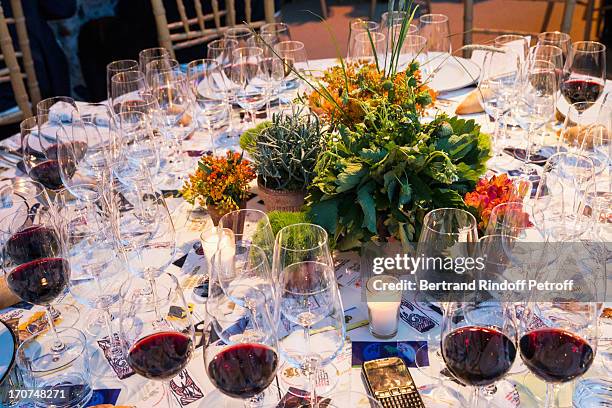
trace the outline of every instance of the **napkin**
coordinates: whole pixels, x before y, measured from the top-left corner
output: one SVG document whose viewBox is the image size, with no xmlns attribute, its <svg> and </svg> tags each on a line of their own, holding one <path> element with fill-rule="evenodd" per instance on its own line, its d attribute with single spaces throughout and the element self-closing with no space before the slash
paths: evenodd
<svg viewBox="0 0 612 408">
<path fill-rule="evenodd" d="M 479 100 L 478 95 L 479 90 L 475 89 L 466 96 L 460 103 L 455 110 L 456 115 L 463 115 L 479 113 L 484 112 L 484 110 Z"/>
</svg>

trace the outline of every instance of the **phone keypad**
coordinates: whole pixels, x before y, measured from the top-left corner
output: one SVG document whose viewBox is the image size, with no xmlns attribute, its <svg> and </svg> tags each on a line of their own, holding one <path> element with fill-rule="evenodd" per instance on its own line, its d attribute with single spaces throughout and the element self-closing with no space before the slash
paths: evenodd
<svg viewBox="0 0 612 408">
<path fill-rule="evenodd" d="M 426 408 L 422 401 L 418 393 L 411 393 L 409 394 L 397 394 L 389 397 L 379 398 L 379 400 L 384 408 Z"/>
</svg>

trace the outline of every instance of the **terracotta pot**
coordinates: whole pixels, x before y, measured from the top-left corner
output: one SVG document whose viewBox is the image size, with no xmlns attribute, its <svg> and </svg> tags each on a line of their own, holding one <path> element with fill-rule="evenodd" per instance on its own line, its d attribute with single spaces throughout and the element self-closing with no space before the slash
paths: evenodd
<svg viewBox="0 0 612 408">
<path fill-rule="evenodd" d="M 213 204 L 209 204 L 208 206 L 207 204 L 207 210 L 215 226 L 217 226 L 219 222 L 221 217 L 227 213 L 229 211 L 224 211 L 220 210 L 217 206 Z M 238 203 L 239 209 L 245 209 L 246 207 L 246 201 L 242 201 Z"/>
<path fill-rule="evenodd" d="M 259 194 L 263 199 L 266 211 L 268 212 L 276 210 L 281 211 L 285 211 L 298 212 L 304 204 L 305 196 L 307 195 L 307 191 L 291 191 L 275 190 L 267 188 L 260 182 L 258 181 Z"/>
</svg>

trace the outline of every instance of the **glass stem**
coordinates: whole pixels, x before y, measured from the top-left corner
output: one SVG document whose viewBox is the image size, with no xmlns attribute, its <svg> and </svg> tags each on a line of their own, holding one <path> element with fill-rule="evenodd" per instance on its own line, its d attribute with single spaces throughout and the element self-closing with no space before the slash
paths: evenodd
<svg viewBox="0 0 612 408">
<path fill-rule="evenodd" d="M 499 115 L 495 120 L 495 124 L 493 138 L 493 146 L 494 152 L 496 156 L 501 156 L 503 148 L 502 143 L 501 121 L 502 121 L 504 115 L 503 113 Z"/>
<path fill-rule="evenodd" d="M 472 387 L 471 393 L 470 394 L 468 406 L 471 408 L 478 408 L 479 403 L 480 387 Z"/>
<path fill-rule="evenodd" d="M 53 310 L 51 305 L 47 303 L 46 308 L 46 315 L 49 327 L 52 332 L 54 337 L 54 341 L 52 347 L 52 352 L 60 352 L 65 349 L 65 345 L 60 339 L 55 326 L 53 316 L 52 310 Z"/>
<path fill-rule="evenodd" d="M 207 123 L 207 130 L 209 137 L 211 145 L 211 149 L 214 155 L 216 156 L 216 150 L 214 141 L 213 136 L 213 130 L 211 120 L 208 120 Z M 229 120 L 231 124 L 231 113 Z M 228 133 L 229 131 L 229 126 L 228 128 Z"/>
<path fill-rule="evenodd" d="M 559 385 L 551 383 L 547 383 L 546 386 L 546 395 L 545 408 L 555 408 L 559 407 L 558 394 L 559 389 Z"/>
<path fill-rule="evenodd" d="M 177 406 L 181 407 L 180 403 L 176 405 L 175 401 L 173 401 L 170 383 L 171 380 L 167 381 L 162 381 L 162 383 L 163 391 L 166 397 L 166 405 L 168 408 L 172 407 Z"/>
<path fill-rule="evenodd" d="M 112 326 L 112 316 L 109 308 L 104 308 L 102 315 L 106 326 L 109 339 L 110 351 L 111 356 L 117 356 L 121 351 L 118 342 L 115 338 Z"/>
</svg>

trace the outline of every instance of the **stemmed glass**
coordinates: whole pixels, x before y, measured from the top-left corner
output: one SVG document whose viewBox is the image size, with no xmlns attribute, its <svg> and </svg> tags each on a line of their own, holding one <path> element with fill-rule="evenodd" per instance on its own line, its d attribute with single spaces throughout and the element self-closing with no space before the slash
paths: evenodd
<svg viewBox="0 0 612 408">
<path fill-rule="evenodd" d="M 231 80 L 231 73 L 234 62 L 234 52 L 238 47 L 238 41 L 231 39 L 221 39 L 210 42 L 207 48 L 207 58 L 217 61 L 221 70 L 226 88 L 223 91 L 227 106 L 227 128 L 224 133 L 229 142 L 234 143 L 236 138 L 238 130 L 234 128 L 233 116 L 233 103 L 235 103 L 235 93 L 237 86 Z"/>
<path fill-rule="evenodd" d="M 349 36 L 347 50 L 347 60 L 350 61 L 354 60 L 353 56 L 351 53 L 354 46 L 355 40 L 356 35 L 360 33 L 375 32 L 380 32 L 380 24 L 374 21 L 364 20 L 360 18 L 349 21 Z"/>
<path fill-rule="evenodd" d="M 108 64 L 106 68 L 106 72 L 107 76 L 106 78 L 107 90 L 107 97 L 110 101 L 112 95 L 111 90 L 111 80 L 114 75 L 118 73 L 130 71 L 139 71 L 139 63 L 135 60 L 128 59 L 126 60 L 120 60 L 114 61 Z"/>
<path fill-rule="evenodd" d="M 244 400 L 244 406 L 254 408 L 263 406 L 265 397 L 264 392 L 274 380 L 280 361 L 277 349 L 276 331 L 265 295 L 255 288 L 244 285 L 234 285 L 226 297 L 220 297 L 217 302 L 207 302 L 206 306 L 209 322 L 205 332 L 204 363 L 207 374 L 213 385 L 225 395 Z"/>
<path fill-rule="evenodd" d="M 65 96 L 57 96 L 44 99 L 37 103 L 36 108 L 36 113 L 41 133 L 41 137 L 49 137 L 53 139 L 58 126 L 62 124 L 69 124 L 74 112 L 78 110 L 76 103 L 73 98 Z"/>
<path fill-rule="evenodd" d="M 350 51 L 351 61 L 363 64 L 375 64 L 382 69 L 385 59 L 386 52 L 385 35 L 379 32 L 369 32 L 366 31 L 355 34 L 355 40 Z"/>
<path fill-rule="evenodd" d="M 128 109 L 132 106 L 141 106 L 142 104 L 140 96 L 141 92 L 146 91 L 145 75 L 139 71 L 125 71 L 114 75 L 111 80 L 109 101 L 112 107 L 113 113 L 119 113 Z"/>
<path fill-rule="evenodd" d="M 414 61 L 418 62 L 420 67 L 428 61 L 427 45 L 427 41 L 425 37 L 413 34 L 405 35 L 404 41 L 400 50 L 398 57 L 399 62 L 398 67 L 401 70 L 406 69 L 411 62 Z"/>
<path fill-rule="evenodd" d="M 229 40 L 233 40 L 237 42 L 236 48 L 241 48 L 250 47 L 254 45 L 254 35 L 250 28 L 245 25 L 232 27 L 226 30 L 224 35 L 224 39 Z"/>
<path fill-rule="evenodd" d="M 468 301 L 452 302 L 447 306 L 442 325 L 442 338 L 441 347 L 444 360 L 451 373 L 463 383 L 473 387 L 473 392 L 467 406 L 474 408 L 489 404 L 489 400 L 483 396 L 486 387 L 491 386 L 505 376 L 513 365 L 517 353 L 516 340 L 517 332 L 510 304 L 491 299 L 486 301 Z"/>
<path fill-rule="evenodd" d="M 592 364 L 597 350 L 598 336 L 597 332 L 599 308 L 592 294 L 594 282 L 587 276 L 583 276 L 572 294 L 564 291 L 565 299 L 569 294 L 574 300 L 554 300 L 555 292 L 534 291 L 532 298 L 526 305 L 519 319 L 519 347 L 521 358 L 529 370 L 537 377 L 546 382 L 547 389 L 544 407 L 549 408 L 559 407 L 558 392 L 560 384 L 574 380 L 587 372 Z M 552 267 L 539 274 L 538 281 L 556 281 L 564 276 L 553 276 L 551 272 L 564 271 L 564 267 Z"/>
<path fill-rule="evenodd" d="M 73 197 L 69 191 L 65 190 L 57 196 L 60 202 L 59 209 L 67 250 L 67 259 L 71 267 L 69 287 L 71 293 L 77 301 L 95 310 L 97 314 L 93 314 L 88 320 L 87 328 L 90 333 L 97 337 L 105 333 L 108 337 L 110 357 L 115 359 L 122 358 L 122 351 L 114 335 L 111 322 L 113 318 L 110 311 L 111 307 L 119 301 L 119 291 L 122 284 L 128 277 L 123 259 L 117 255 L 111 229 L 111 220 L 107 205 L 102 199 L 96 185 L 73 185 L 73 190 L 77 189 L 82 190 L 76 197 L 87 197 L 87 199 Z M 97 363 L 91 365 L 96 374 L 106 376 L 114 376 L 114 372 L 107 363 L 100 349 L 96 348 L 91 358 Z"/>
<path fill-rule="evenodd" d="M 282 61 L 283 75 L 280 88 L 279 99 L 280 103 L 287 103 L 292 105 L 294 100 L 299 94 L 302 83 L 300 76 L 304 76 L 309 69 L 307 55 L 304 43 L 297 41 L 284 41 L 274 45 L 274 53 Z"/>
<path fill-rule="evenodd" d="M 148 63 L 155 60 L 166 59 L 170 59 L 171 57 L 170 53 L 167 49 L 160 47 L 151 48 L 145 49 L 139 52 L 139 67 L 143 74 L 145 73 L 145 69 Z"/>
<path fill-rule="evenodd" d="M 494 40 L 494 45 L 499 48 L 503 49 L 507 49 L 512 51 L 519 56 L 521 65 L 524 62 L 528 54 L 529 48 L 529 43 L 528 39 L 524 36 L 518 35 L 507 34 L 498 36 Z"/>
<path fill-rule="evenodd" d="M 269 218 L 265 212 L 254 209 L 240 209 L 228 213 L 222 216 L 219 221 L 218 227 L 224 229 L 231 229 L 236 243 L 244 242 L 258 246 L 264 251 L 267 257 L 270 268 L 271 266 L 275 239 Z"/>
<path fill-rule="evenodd" d="M 60 166 L 57 157 L 47 157 L 45 150 L 41 142 L 40 133 L 36 117 L 31 117 L 22 121 L 20 125 L 22 158 L 25 171 L 31 179 L 43 185 L 46 189 L 54 191 L 63 188 L 60 172 Z M 54 135 L 53 140 L 56 140 Z"/>
<path fill-rule="evenodd" d="M 291 41 L 291 37 L 288 25 L 284 23 L 280 22 L 281 23 L 269 23 L 262 25 L 260 29 L 260 33 L 263 34 L 268 35 L 272 42 L 274 44 L 285 41 Z"/>
<path fill-rule="evenodd" d="M 1 229 L 3 246 L 2 251 L 2 267 L 4 271 L 8 288 L 21 299 L 27 302 L 45 307 L 49 331 L 48 336 L 39 341 L 43 350 L 53 356 L 53 360 L 70 359 L 71 339 L 65 338 L 56 330 L 51 302 L 62 294 L 67 287 L 71 273 L 60 225 L 57 221 L 56 212 L 50 208 L 39 204 L 31 207 L 25 206 L 18 207 L 13 214 L 7 216 L 2 220 Z M 40 361 L 40 368 L 44 369 L 52 361 Z"/>
<path fill-rule="evenodd" d="M 563 70 L 563 77 L 560 88 L 563 95 L 569 104 L 583 103 L 583 105 L 575 105 L 579 109 L 585 110 L 589 103 L 595 102 L 603 94 L 606 78 L 606 46 L 600 43 L 591 41 L 580 41 L 572 44 L 570 48 Z"/>
<path fill-rule="evenodd" d="M 446 15 L 438 14 L 425 14 L 419 17 L 419 34 L 427 39 L 427 50 L 433 66 L 428 69 L 432 76 L 442 66 L 452 50 L 450 38 L 450 31 L 449 20 Z M 438 58 L 438 62 L 433 61 Z"/>
<path fill-rule="evenodd" d="M 499 156 L 503 150 L 505 133 L 502 127 L 504 115 L 510 110 L 516 91 L 516 85 L 519 81 L 520 73 L 520 57 L 510 49 L 499 48 L 498 50 L 485 53 L 485 55 L 481 72 L 478 84 L 478 98 L 486 113 L 495 119 L 495 128 L 493 134 L 493 149 Z"/>
<path fill-rule="evenodd" d="M 558 47 L 562 50 L 564 61 L 568 54 L 572 43 L 570 35 L 566 33 L 564 33 L 557 31 L 552 32 L 546 32 L 540 33 L 537 37 L 537 44 L 545 45 L 549 45 Z"/>
<path fill-rule="evenodd" d="M 198 125 L 206 127 L 213 152 L 215 151 L 213 136 L 213 124 L 222 120 L 227 116 L 227 105 L 226 98 L 224 94 L 227 88 L 221 68 L 216 60 L 208 59 L 194 60 L 188 64 L 187 70 L 189 88 L 195 101 L 195 108 L 196 118 Z"/>
<path fill-rule="evenodd" d="M 416 252 L 427 258 L 446 257 L 450 253 L 458 257 L 473 256 L 473 252 L 478 239 L 477 222 L 474 216 L 465 210 L 450 208 L 442 208 L 431 211 L 424 216 L 422 228 Z M 435 400 L 444 400 L 453 402 L 458 407 L 463 403 L 461 396 L 449 387 L 443 384 L 444 376 L 440 374 L 443 361 L 440 349 L 441 332 L 436 325 L 425 333 L 430 358 L 428 367 L 417 365 L 418 369 L 426 376 L 435 380 L 435 383 L 427 385 L 422 389 Z M 444 296 L 441 298 L 434 293 L 426 293 L 418 292 L 415 300 L 424 310 L 437 311 L 443 314 L 444 308 Z M 422 268 L 414 276 L 435 282 L 448 275 L 434 268 L 430 269 Z"/>
<path fill-rule="evenodd" d="M 529 166 L 534 148 L 534 136 L 537 131 L 553 119 L 556 107 L 558 87 L 557 73 L 555 67 L 551 62 L 540 60 L 531 60 L 525 69 L 525 73 L 521 79 L 518 88 L 517 100 L 513 104 L 512 114 L 522 129 L 526 130 L 527 138 L 527 142 L 525 150 L 524 165 L 518 170 L 524 174 L 533 174 L 537 171 Z"/>
<path fill-rule="evenodd" d="M 267 98 L 266 85 L 265 87 L 266 76 L 264 72 L 263 49 L 256 47 L 237 48 L 233 54 L 233 58 L 234 62 L 230 74 L 230 79 L 238 88 L 236 91 L 236 102 L 244 109 L 248 112 L 252 123 L 255 123 L 255 112 L 265 106 Z"/>
<path fill-rule="evenodd" d="M 155 84 L 154 81 L 155 78 L 158 74 L 172 71 L 179 70 L 180 68 L 178 61 L 174 59 L 164 58 L 166 59 L 156 59 L 151 61 L 147 63 L 144 69 L 145 79 L 146 84 L 149 88 L 153 88 Z"/>
<path fill-rule="evenodd" d="M 342 349 L 346 332 L 343 309 L 335 275 L 333 262 L 328 245 L 327 233 L 320 226 L 302 223 L 285 227 L 278 232 L 275 245 L 273 265 L 273 274 L 278 280 L 276 291 L 278 305 L 275 320 L 277 326 L 280 352 L 289 365 L 299 368 L 307 376 L 306 383 L 301 376 L 286 375 L 286 369 L 282 379 L 285 383 L 309 394 L 311 403 L 318 404 L 317 395 L 334 386 L 337 379 L 337 370 L 331 366 L 334 359 Z M 316 378 L 328 377 L 329 384 L 317 383 Z"/>
<path fill-rule="evenodd" d="M 149 379 L 161 382 L 166 396 L 166 407 L 177 406 L 172 397 L 169 382 L 187 366 L 194 352 L 195 334 L 190 311 L 177 278 L 171 274 L 163 274 L 154 281 L 133 278 L 125 282 L 121 287 L 119 294 L 121 298 L 120 319 L 120 335 L 125 357 L 129 366 L 138 374 Z"/>
</svg>

